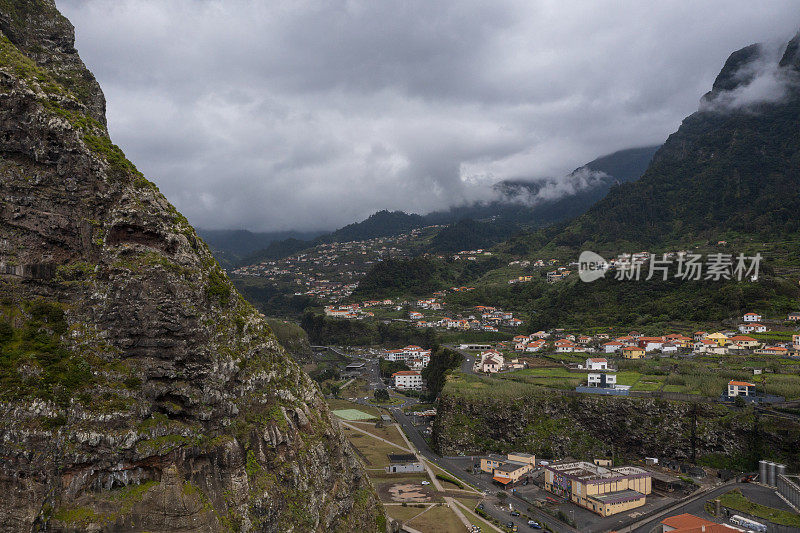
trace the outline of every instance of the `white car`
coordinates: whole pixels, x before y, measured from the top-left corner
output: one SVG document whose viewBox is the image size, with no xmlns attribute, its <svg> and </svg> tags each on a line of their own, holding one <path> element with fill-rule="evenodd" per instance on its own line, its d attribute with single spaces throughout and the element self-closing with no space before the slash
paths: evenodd
<svg viewBox="0 0 800 533">
<path fill-rule="evenodd" d="M 428 485 L 431 483 L 428 481 L 424 480 L 420 482 L 422 483 L 420 484 L 424 485 Z"/>
</svg>

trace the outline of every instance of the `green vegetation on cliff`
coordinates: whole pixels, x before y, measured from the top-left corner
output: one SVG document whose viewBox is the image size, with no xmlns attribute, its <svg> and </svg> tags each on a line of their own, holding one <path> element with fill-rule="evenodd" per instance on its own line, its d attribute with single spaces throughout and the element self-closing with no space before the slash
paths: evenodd
<svg viewBox="0 0 800 533">
<path fill-rule="evenodd" d="M 450 376 L 439 398 L 437 416 L 434 423 L 433 441 L 440 453 L 447 455 L 525 450 L 543 458 L 589 458 L 614 451 L 620 459 L 636 460 L 646 455 L 665 456 L 687 461 L 692 457 L 692 425 L 696 416 L 694 452 L 699 463 L 742 470 L 753 468 L 762 454 L 796 468 L 800 466 L 800 455 L 795 445 L 800 436 L 800 423 L 767 416 L 755 417 L 752 407 L 733 409 L 713 402 L 668 400 L 655 397 L 613 397 L 561 391 L 536 384 L 455 373 Z M 732 440 L 729 435 L 740 435 Z"/>
</svg>

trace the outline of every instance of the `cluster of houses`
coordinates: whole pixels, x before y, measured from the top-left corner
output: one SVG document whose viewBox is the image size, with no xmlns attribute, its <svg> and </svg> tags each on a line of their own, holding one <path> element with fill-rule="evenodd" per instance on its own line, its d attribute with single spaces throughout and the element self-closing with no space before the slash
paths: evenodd
<svg viewBox="0 0 800 533">
<path fill-rule="evenodd" d="M 547 272 L 546 277 L 548 283 L 555 283 L 564 279 L 570 275 L 571 271 L 564 267 L 559 267 L 555 270 Z"/>
<path fill-rule="evenodd" d="M 323 243 L 283 259 L 266 261 L 237 268 L 231 273 L 241 276 L 253 276 L 267 279 L 278 284 L 285 284 L 298 287 L 294 295 L 308 295 L 324 301 L 337 302 L 349 297 L 358 286 L 358 282 L 375 263 L 382 261 L 384 257 L 407 257 L 411 241 L 417 238 L 427 228 L 420 228 L 400 235 L 357 241 Z"/>
<path fill-rule="evenodd" d="M 460 251 L 453 255 L 452 259 L 457 261 L 460 260 L 477 261 L 480 256 L 489 257 L 493 255 L 493 253 L 489 251 L 482 249 L 475 250 L 466 250 Z M 441 258 L 443 256 L 438 256 Z"/>
<path fill-rule="evenodd" d="M 516 370 L 526 368 L 527 364 L 516 359 L 512 359 L 506 360 L 502 353 L 498 351 L 490 349 L 479 354 L 473 365 L 473 372 L 494 373 L 510 370 Z"/>
<path fill-rule="evenodd" d="M 333 305 L 326 306 L 324 310 L 325 315 L 333 318 L 348 319 L 362 319 L 374 316 L 373 312 L 364 310 L 359 304 L 348 304 L 339 306 Z"/>
<path fill-rule="evenodd" d="M 743 332 L 764 332 L 768 329 L 760 323 L 761 316 L 754 313 L 747 313 L 737 331 L 719 331 L 715 332 L 697 331 L 691 337 L 677 333 L 673 333 L 660 336 L 647 336 L 635 331 L 613 338 L 608 333 L 602 333 L 591 336 L 568 334 L 559 329 L 551 333 L 540 331 L 527 336 L 521 335 L 513 337 L 514 350 L 521 352 L 537 352 L 548 348 L 557 353 L 591 353 L 598 352 L 615 355 L 628 359 L 638 359 L 652 352 L 664 354 L 684 353 L 703 354 L 719 354 L 753 353 L 761 355 L 797 355 L 800 350 L 800 335 L 794 335 L 791 342 L 766 344 Z"/>
<path fill-rule="evenodd" d="M 410 345 L 403 348 L 394 350 L 386 350 L 384 353 L 384 358 L 389 361 L 396 362 L 404 362 L 413 370 L 421 370 L 429 365 L 431 354 L 431 350 L 427 350 L 415 345 Z"/>
<path fill-rule="evenodd" d="M 485 306 L 475 306 L 476 313 L 465 317 L 461 316 L 454 318 L 450 317 L 432 318 L 425 319 L 421 313 L 410 313 L 410 319 L 415 320 L 416 327 L 437 327 L 450 330 L 495 332 L 499 331 L 499 327 L 518 327 L 522 325 L 523 321 L 514 317 L 512 312 L 502 310 L 498 308 Z"/>
<path fill-rule="evenodd" d="M 423 381 L 421 371 L 430 364 L 431 351 L 415 345 L 409 345 L 403 348 L 394 350 L 386 350 L 383 357 L 388 361 L 397 362 L 404 362 L 411 369 L 398 371 L 392 374 L 393 386 L 398 390 L 421 390 L 423 387 Z"/>
</svg>

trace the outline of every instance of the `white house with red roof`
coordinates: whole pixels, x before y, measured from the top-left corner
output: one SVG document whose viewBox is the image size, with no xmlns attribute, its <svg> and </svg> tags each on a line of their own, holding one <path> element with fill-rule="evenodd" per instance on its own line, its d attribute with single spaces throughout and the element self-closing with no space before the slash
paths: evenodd
<svg viewBox="0 0 800 533">
<path fill-rule="evenodd" d="M 556 352 L 561 353 L 565 353 L 574 352 L 578 350 L 578 346 L 573 342 L 566 339 L 562 339 L 555 342 L 554 345 Z"/>
<path fill-rule="evenodd" d="M 745 334 L 750 333 L 759 333 L 766 332 L 767 330 L 766 326 L 756 322 L 748 323 L 739 325 L 738 328 L 740 332 Z"/>
<path fill-rule="evenodd" d="M 781 346 L 766 346 L 761 349 L 756 351 L 755 353 L 765 355 L 772 355 L 787 356 L 789 352 L 788 348 Z"/>
<path fill-rule="evenodd" d="M 395 388 L 399 390 L 418 390 L 422 388 L 422 379 L 420 371 L 410 370 L 404 370 L 393 373 L 392 376 L 394 379 Z"/>
<path fill-rule="evenodd" d="M 480 361 L 477 366 L 477 371 L 488 373 L 494 373 L 499 372 L 503 369 L 505 362 L 503 355 L 499 352 L 495 350 L 489 350 L 480 354 Z"/>
<path fill-rule="evenodd" d="M 643 336 L 638 339 L 638 345 L 642 348 L 647 352 L 655 351 L 660 350 L 665 342 L 663 337 L 645 337 Z"/>
<path fill-rule="evenodd" d="M 525 348 L 525 352 L 536 352 L 542 349 L 546 344 L 544 340 L 536 340 L 527 344 Z"/>
<path fill-rule="evenodd" d="M 752 323 L 753 322 L 759 322 L 762 320 L 762 316 L 759 314 L 750 312 L 743 315 L 743 321 Z"/>
<path fill-rule="evenodd" d="M 416 359 L 421 360 L 423 367 L 426 367 L 430 361 L 431 350 L 427 350 L 415 345 L 410 345 L 403 348 L 395 350 L 390 350 L 386 351 L 386 359 L 389 361 L 398 361 L 409 362 Z"/>
<path fill-rule="evenodd" d="M 728 384 L 728 397 L 745 396 L 752 396 L 756 393 L 755 389 L 756 385 L 752 383 L 740 381 L 732 380 Z"/>
<path fill-rule="evenodd" d="M 738 533 L 742 531 L 741 529 L 732 527 L 724 524 L 719 524 L 696 516 L 691 514 L 686 513 L 679 515 L 673 516 L 663 519 L 659 531 L 663 531 L 663 533 Z"/>
<path fill-rule="evenodd" d="M 618 351 L 622 349 L 625 345 L 621 342 L 614 340 L 603 344 L 603 348 L 605 353 L 613 353 Z"/>
</svg>

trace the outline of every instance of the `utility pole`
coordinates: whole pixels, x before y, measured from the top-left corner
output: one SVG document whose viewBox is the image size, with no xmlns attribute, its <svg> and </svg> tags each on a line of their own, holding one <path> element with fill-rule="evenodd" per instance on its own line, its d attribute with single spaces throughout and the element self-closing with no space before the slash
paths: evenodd
<svg viewBox="0 0 800 533">
<path fill-rule="evenodd" d="M 697 403 L 693 402 L 692 407 L 692 414 L 691 437 L 691 460 L 693 464 L 696 464 L 696 437 L 697 415 Z"/>
</svg>

